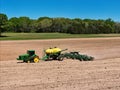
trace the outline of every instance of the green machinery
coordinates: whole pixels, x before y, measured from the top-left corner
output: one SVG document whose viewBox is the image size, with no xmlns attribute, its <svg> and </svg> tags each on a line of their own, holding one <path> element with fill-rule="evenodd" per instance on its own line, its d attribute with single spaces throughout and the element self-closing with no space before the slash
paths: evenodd
<svg viewBox="0 0 120 90">
<path fill-rule="evenodd" d="M 66 53 L 65 53 L 62 55 L 63 57 L 68 59 L 72 59 L 77 60 L 75 59 L 82 61 L 91 61 L 95 58 L 94 57 L 86 55 L 81 54 L 78 52 L 68 52 Z"/>
<path fill-rule="evenodd" d="M 75 59 L 82 61 L 91 61 L 95 58 L 94 57 L 86 55 L 81 54 L 78 52 L 64 52 L 64 53 L 62 52 L 68 50 L 66 49 L 62 50 L 59 48 L 54 47 L 56 48 L 51 48 L 44 50 L 44 55 L 41 59 L 41 60 L 45 61 L 56 60 L 62 61 L 64 58 L 68 59 L 72 59 L 77 60 Z M 27 62 L 30 63 L 28 62 L 38 63 L 40 59 L 39 56 L 35 54 L 35 50 L 27 50 L 27 54 L 20 55 L 18 59 L 17 57 L 17 60 L 23 60 L 23 62 Z"/>
<path fill-rule="evenodd" d="M 54 52 L 54 49 L 53 52 L 47 53 L 45 49 L 44 52 L 44 57 L 43 55 L 42 60 L 46 61 L 53 60 L 57 60 L 62 61 L 64 58 L 62 52 L 68 50 L 66 49 L 62 50 L 59 50 Z"/>
<path fill-rule="evenodd" d="M 27 50 L 27 54 L 19 55 L 19 59 L 18 57 L 17 60 L 23 60 L 23 62 L 29 62 L 27 63 L 31 62 L 38 63 L 39 61 L 39 56 L 35 54 L 35 50 Z"/>
<path fill-rule="evenodd" d="M 63 49 L 65 50 L 62 50 L 54 52 L 54 50 L 52 53 L 52 51 L 49 53 L 47 53 L 45 49 L 44 53 L 45 53 L 42 59 L 43 60 L 45 61 L 50 60 L 57 60 L 62 61 L 64 58 L 69 59 L 74 59 L 75 60 L 76 59 L 82 61 L 91 61 L 95 58 L 94 57 L 86 55 L 81 54 L 78 52 L 68 52 L 62 53 L 62 52 L 67 50 L 68 49 Z"/>
</svg>

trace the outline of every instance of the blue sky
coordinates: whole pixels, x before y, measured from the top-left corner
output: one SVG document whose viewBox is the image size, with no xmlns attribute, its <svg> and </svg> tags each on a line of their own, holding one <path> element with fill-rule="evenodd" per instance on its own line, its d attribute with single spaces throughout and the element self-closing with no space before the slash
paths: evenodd
<svg viewBox="0 0 120 90">
<path fill-rule="evenodd" d="M 0 0 L 0 13 L 6 13 L 9 18 L 14 17 L 27 16 L 31 18 L 32 19 L 36 19 L 40 17 L 46 16 L 51 17 L 58 17 L 75 18 L 79 18 L 86 19 L 84 18 L 95 19 L 104 19 L 111 18 L 115 21 L 120 21 L 120 0 Z"/>
</svg>

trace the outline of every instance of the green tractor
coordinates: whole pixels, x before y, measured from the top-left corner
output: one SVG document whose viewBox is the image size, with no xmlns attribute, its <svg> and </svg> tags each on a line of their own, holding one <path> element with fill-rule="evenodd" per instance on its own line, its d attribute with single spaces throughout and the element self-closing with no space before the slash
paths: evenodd
<svg viewBox="0 0 120 90">
<path fill-rule="evenodd" d="M 35 54 L 35 50 L 27 50 L 27 54 L 20 55 L 18 59 L 17 57 L 17 60 L 23 60 L 23 62 L 32 63 L 30 62 L 37 63 L 39 62 L 39 56 Z"/>
</svg>

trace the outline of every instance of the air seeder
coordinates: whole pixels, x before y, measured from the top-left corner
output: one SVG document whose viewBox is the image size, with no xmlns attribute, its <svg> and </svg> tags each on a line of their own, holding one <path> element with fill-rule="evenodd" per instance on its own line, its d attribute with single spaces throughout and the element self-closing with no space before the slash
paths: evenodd
<svg viewBox="0 0 120 90">
<path fill-rule="evenodd" d="M 69 50 L 67 49 L 62 50 L 59 48 L 54 47 L 56 48 L 51 49 L 53 48 L 48 49 L 44 51 L 44 55 L 42 59 L 43 60 L 45 61 L 50 60 L 57 60 L 62 61 L 64 58 L 69 59 L 76 59 L 82 61 L 90 61 L 94 59 L 93 57 L 86 55 L 81 54 L 78 52 L 67 52 L 63 53 L 63 51 Z"/>
<path fill-rule="evenodd" d="M 95 58 L 94 57 L 86 55 L 81 54 L 78 52 L 63 52 L 69 49 L 65 49 L 61 50 L 60 48 L 54 47 L 55 48 L 51 48 L 44 50 L 44 54 L 42 58 L 40 59 L 39 56 L 35 54 L 35 50 L 27 50 L 27 54 L 20 55 L 18 59 L 17 57 L 17 60 L 23 60 L 23 62 L 32 62 L 37 63 L 40 61 L 38 60 L 48 61 L 52 60 L 56 60 L 61 61 L 66 58 L 67 59 L 72 59 L 77 60 L 75 59 L 82 61 L 91 61 Z"/>
<path fill-rule="evenodd" d="M 68 50 L 66 49 L 61 50 L 60 48 L 54 47 L 56 48 L 51 48 L 44 50 L 44 57 L 43 55 L 42 60 L 46 61 L 51 60 L 57 60 L 62 61 L 64 58 L 62 52 Z"/>
</svg>

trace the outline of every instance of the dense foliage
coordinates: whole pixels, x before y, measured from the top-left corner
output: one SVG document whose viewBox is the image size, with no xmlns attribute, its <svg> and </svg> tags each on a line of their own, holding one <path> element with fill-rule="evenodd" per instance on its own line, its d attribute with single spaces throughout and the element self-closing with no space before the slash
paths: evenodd
<svg viewBox="0 0 120 90">
<path fill-rule="evenodd" d="M 6 27 L 8 19 L 6 15 L 5 14 L 1 14 L 0 12 L 0 35 L 1 37 L 1 33 L 5 31 L 6 29 L 7 31 Z"/>
<path fill-rule="evenodd" d="M 8 16 L 4 14 L 0 14 L 0 33 L 5 31 L 10 32 L 39 32 L 37 33 L 42 32 L 58 32 L 62 33 L 79 34 L 95 34 L 106 33 L 104 34 L 109 33 L 120 33 L 120 24 L 119 22 L 115 22 L 111 19 L 110 18 L 105 20 L 101 20 L 101 19 L 99 20 L 87 19 L 74 18 L 76 19 L 62 18 L 53 18 L 45 17 L 41 17 L 36 20 L 31 19 L 28 17 L 22 17 L 16 18 L 18 17 L 13 17 L 8 20 L 7 17 Z"/>
</svg>

